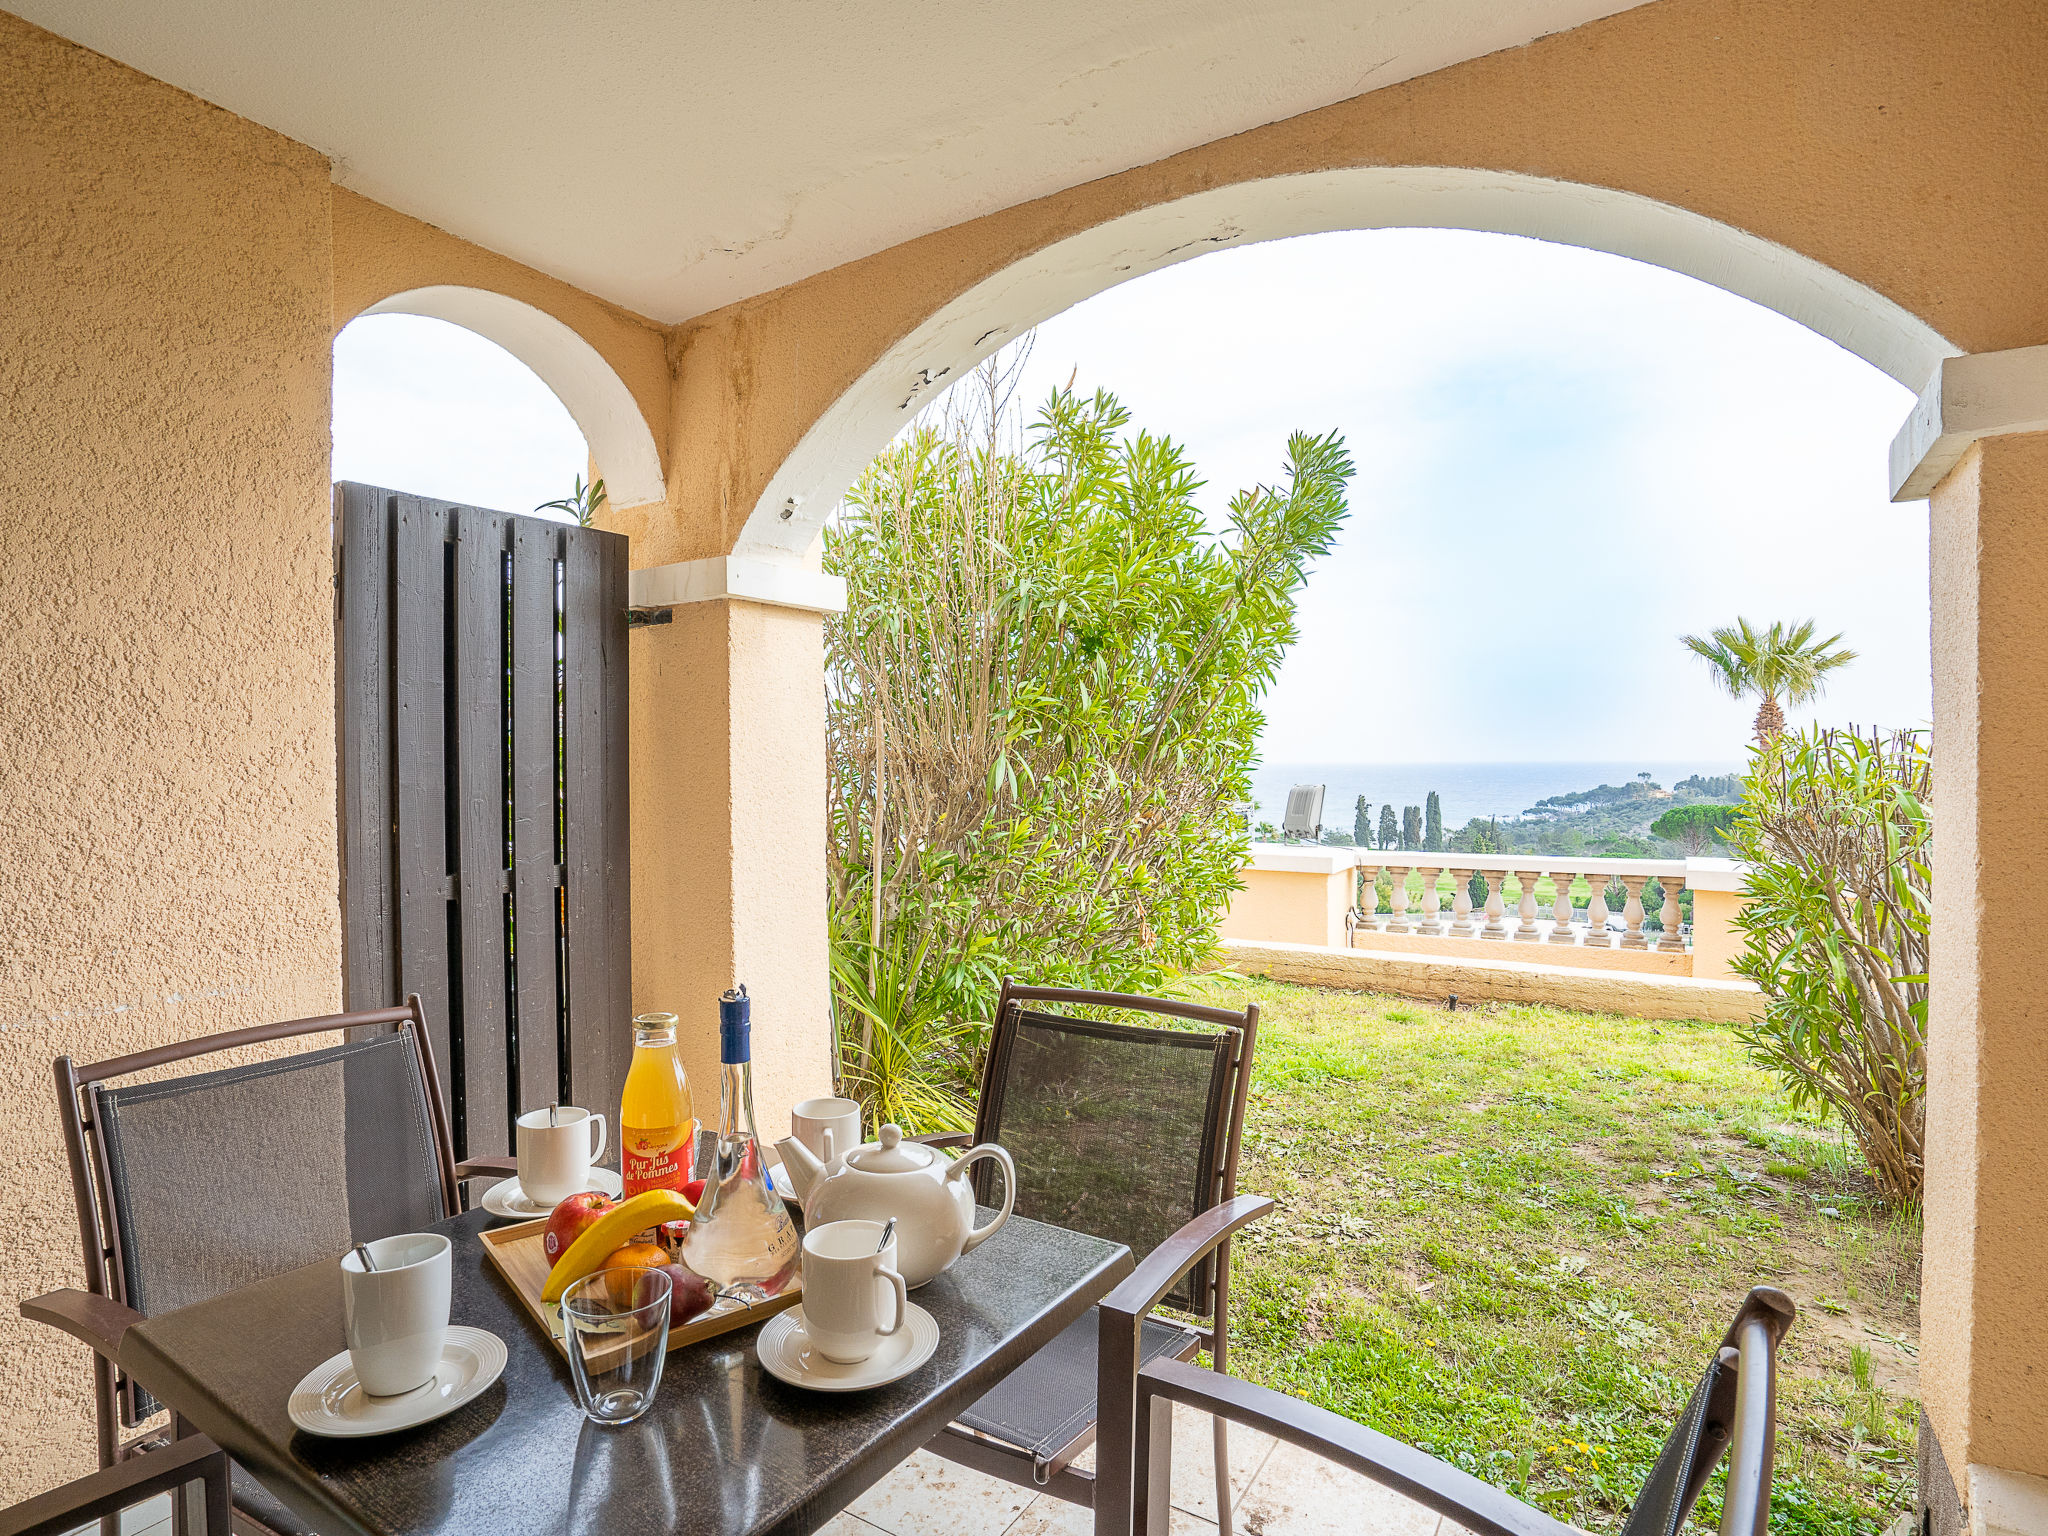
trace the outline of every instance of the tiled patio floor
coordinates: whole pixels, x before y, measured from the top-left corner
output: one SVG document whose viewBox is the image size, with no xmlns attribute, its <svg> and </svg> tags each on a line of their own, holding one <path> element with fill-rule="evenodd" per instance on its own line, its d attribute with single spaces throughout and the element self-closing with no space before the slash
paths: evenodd
<svg viewBox="0 0 2048 1536">
<path fill-rule="evenodd" d="M 1255 1431 L 1233 1426 L 1230 1445 L 1237 1530 L 1247 1536 L 1467 1536 L 1463 1528 L 1390 1491 Z M 1079 1507 L 1017 1487 L 919 1451 L 822 1529 L 826 1536 L 1091 1536 L 1093 1515 Z M 1176 1409 L 1172 1536 L 1217 1536 L 1209 1417 L 1183 1407 Z M 123 1514 L 122 1536 L 170 1536 L 169 1501 L 159 1498 Z"/>
<path fill-rule="evenodd" d="M 1465 1536 L 1463 1528 L 1386 1489 L 1255 1431 L 1233 1426 L 1229 1437 L 1237 1530 L 1247 1536 Z M 920 1450 L 823 1528 L 824 1536 L 1052 1536 L 1090 1536 L 1093 1517 L 1088 1510 L 1003 1482 Z M 1176 1407 L 1172 1536 L 1216 1536 L 1211 1424 L 1207 1414 Z"/>
</svg>

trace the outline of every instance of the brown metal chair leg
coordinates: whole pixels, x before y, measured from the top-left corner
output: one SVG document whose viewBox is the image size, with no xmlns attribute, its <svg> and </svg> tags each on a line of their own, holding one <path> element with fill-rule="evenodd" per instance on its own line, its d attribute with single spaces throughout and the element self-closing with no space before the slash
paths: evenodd
<svg viewBox="0 0 2048 1536">
<path fill-rule="evenodd" d="M 1232 1496 L 1227 1435 L 1228 1421 L 1220 1416 L 1212 1416 L 1214 1432 L 1214 1448 L 1217 1506 L 1219 1536 L 1232 1536 Z"/>
</svg>

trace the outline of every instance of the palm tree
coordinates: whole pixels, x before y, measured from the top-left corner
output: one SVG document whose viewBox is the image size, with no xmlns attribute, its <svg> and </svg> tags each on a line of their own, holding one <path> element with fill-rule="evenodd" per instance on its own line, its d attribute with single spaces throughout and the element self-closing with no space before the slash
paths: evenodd
<svg viewBox="0 0 2048 1536">
<path fill-rule="evenodd" d="M 1755 736 L 1762 745 L 1786 728 L 1782 703 L 1797 707 L 1813 701 L 1824 691 L 1826 674 L 1857 659 L 1856 651 L 1839 647 L 1840 633 L 1816 642 L 1812 619 L 1791 627 L 1776 621 L 1766 629 L 1753 628 L 1747 620 L 1739 617 L 1735 626 L 1715 629 L 1708 636 L 1682 635 L 1682 643 L 1713 666 L 1715 680 L 1732 698 L 1756 697 Z"/>
</svg>

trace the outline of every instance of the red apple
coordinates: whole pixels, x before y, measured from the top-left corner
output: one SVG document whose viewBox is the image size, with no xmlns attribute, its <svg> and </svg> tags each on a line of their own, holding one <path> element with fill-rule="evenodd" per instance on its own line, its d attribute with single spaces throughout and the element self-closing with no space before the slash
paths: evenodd
<svg viewBox="0 0 2048 1536">
<path fill-rule="evenodd" d="M 708 1280 L 679 1263 L 672 1263 L 661 1268 L 672 1280 L 670 1323 L 672 1327 L 680 1326 L 709 1310 L 715 1298 L 713 1288 Z"/>
<path fill-rule="evenodd" d="M 701 1179 L 695 1179 L 687 1182 L 682 1186 L 681 1192 L 684 1198 L 694 1206 L 702 1205 L 707 1180 Z"/>
<path fill-rule="evenodd" d="M 555 1207 L 548 1218 L 543 1237 L 544 1252 L 551 1267 L 581 1233 L 617 1204 L 609 1197 L 596 1191 L 587 1191 L 566 1198 Z"/>
</svg>

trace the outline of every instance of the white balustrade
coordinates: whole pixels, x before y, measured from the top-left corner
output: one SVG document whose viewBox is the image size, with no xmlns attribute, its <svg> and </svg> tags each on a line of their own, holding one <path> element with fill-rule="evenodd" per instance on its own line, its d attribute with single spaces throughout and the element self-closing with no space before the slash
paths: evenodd
<svg viewBox="0 0 2048 1536">
<path fill-rule="evenodd" d="M 1520 898 L 1518 906 L 1519 924 L 1513 936 L 1517 942 L 1534 942 L 1541 937 L 1536 918 L 1539 909 L 1535 891 L 1540 875 L 1536 870 L 1515 872 L 1520 886 Z"/>
<path fill-rule="evenodd" d="M 1485 908 L 1486 921 L 1481 936 L 1490 940 L 1506 940 L 1510 934 L 1505 922 L 1504 888 L 1506 876 L 1505 872 L 1489 872 L 1488 877 L 1488 892 Z"/>
<path fill-rule="evenodd" d="M 1422 866 L 1419 871 L 1423 880 L 1422 903 L 1423 920 L 1416 931 L 1421 934 L 1431 936 L 1442 936 L 1446 931 L 1438 890 L 1438 885 L 1442 870 L 1440 866 Z"/>
<path fill-rule="evenodd" d="M 1530 856 L 1467 857 L 1455 866 L 1445 860 L 1425 863 L 1411 855 L 1405 863 L 1382 862 L 1383 854 L 1359 849 L 1359 902 L 1349 924 L 1356 932 L 1548 944 L 1682 954 L 1690 948 L 1682 924 L 1680 897 L 1686 886 L 1684 861 Z M 1626 930 L 1618 936 L 1609 932 L 1608 890 L 1617 882 L 1627 894 L 1620 908 Z M 1654 907 L 1662 931 L 1653 937 L 1646 927 L 1645 889 L 1654 881 L 1661 890 Z M 1490 888 L 1484 906 L 1476 910 L 1470 892 L 1474 876 L 1484 876 Z M 1589 894 L 1583 914 L 1573 907 L 1571 891 L 1578 877 L 1586 878 Z M 1391 881 L 1390 913 L 1378 914 L 1377 880 Z M 1447 874 L 1453 883 L 1448 911 L 1444 908 L 1437 884 Z M 1547 877 L 1554 885 L 1548 904 L 1537 896 L 1538 882 Z M 1519 885 L 1511 919 L 1505 886 L 1511 878 Z M 1420 894 L 1409 892 L 1410 876 L 1419 876 Z"/>
<path fill-rule="evenodd" d="M 1477 869 L 1471 868 L 1451 868 L 1449 872 L 1454 882 L 1451 933 L 1455 937 L 1477 937 L 1478 925 L 1472 918 L 1473 910 L 1470 893 L 1470 882 Z"/>
</svg>

